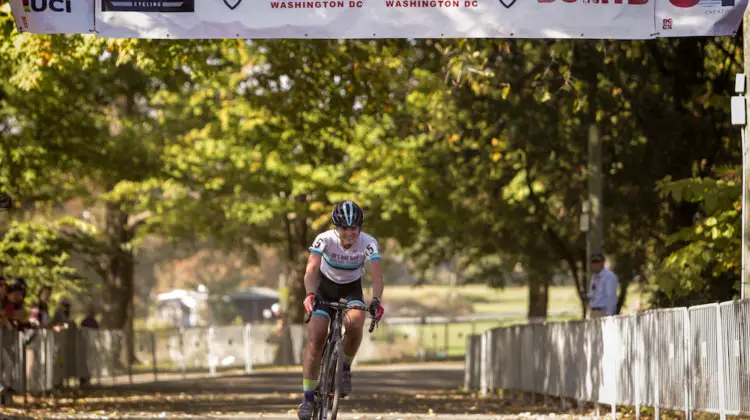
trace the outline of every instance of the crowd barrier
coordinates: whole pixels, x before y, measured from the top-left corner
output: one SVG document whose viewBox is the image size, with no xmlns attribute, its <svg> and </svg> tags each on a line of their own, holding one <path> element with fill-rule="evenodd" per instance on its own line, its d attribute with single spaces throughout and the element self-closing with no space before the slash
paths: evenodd
<svg viewBox="0 0 750 420">
<path fill-rule="evenodd" d="M 729 415 L 750 415 L 750 299 L 688 307 L 653 310 L 629 316 L 617 316 L 575 321 L 541 323 L 494 328 L 469 337 L 465 357 L 465 388 L 488 394 L 498 391 L 553 397 L 610 406 L 613 411 L 619 406 L 635 406 L 637 417 L 642 406 L 653 407 L 658 417 L 659 409 L 684 411 L 688 419 L 696 411 L 719 414 L 722 419 Z"/>
</svg>

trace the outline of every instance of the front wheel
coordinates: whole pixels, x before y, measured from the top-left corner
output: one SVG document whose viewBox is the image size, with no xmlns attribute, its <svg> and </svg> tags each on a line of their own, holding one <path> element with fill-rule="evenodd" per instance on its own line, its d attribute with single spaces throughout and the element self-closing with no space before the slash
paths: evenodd
<svg viewBox="0 0 750 420">
<path fill-rule="evenodd" d="M 316 396 L 316 401 L 314 402 L 311 420 L 322 420 L 322 416 L 321 403 Z"/>
<path fill-rule="evenodd" d="M 315 398 L 313 414 L 311 420 L 327 420 L 327 411 L 330 400 L 328 393 L 328 389 L 332 381 L 327 373 L 330 368 L 330 353 L 327 346 L 327 348 L 321 360 L 321 365 L 318 376 L 318 387 Z"/>
<path fill-rule="evenodd" d="M 333 381 L 335 386 L 334 391 L 333 402 L 331 412 L 331 420 L 336 420 L 343 387 L 343 378 L 344 358 L 343 343 L 340 341 L 337 343 L 331 363 L 335 365 L 334 374 L 335 378 Z"/>
</svg>

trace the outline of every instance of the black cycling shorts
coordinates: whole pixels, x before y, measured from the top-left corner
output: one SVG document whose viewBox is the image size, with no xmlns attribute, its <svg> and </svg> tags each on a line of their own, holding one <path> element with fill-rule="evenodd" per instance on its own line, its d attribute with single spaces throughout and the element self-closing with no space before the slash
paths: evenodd
<svg viewBox="0 0 750 420">
<path fill-rule="evenodd" d="M 340 284 L 336 283 L 330 279 L 321 272 L 319 272 L 320 282 L 314 297 L 314 310 L 312 315 L 316 315 L 326 317 L 330 320 L 335 315 L 335 310 L 325 305 L 318 305 L 318 301 L 333 302 L 338 302 L 342 297 L 349 301 L 348 307 L 357 306 L 365 307 L 361 279 L 345 284 Z"/>
</svg>

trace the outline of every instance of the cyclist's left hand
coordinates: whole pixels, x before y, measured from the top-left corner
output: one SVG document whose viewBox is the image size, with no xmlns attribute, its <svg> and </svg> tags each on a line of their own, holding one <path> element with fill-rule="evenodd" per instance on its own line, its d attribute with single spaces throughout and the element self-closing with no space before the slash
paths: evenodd
<svg viewBox="0 0 750 420">
<path fill-rule="evenodd" d="M 376 321 L 378 321 L 382 318 L 384 313 L 384 309 L 380 303 L 379 299 L 377 298 L 373 298 L 368 308 L 368 312 L 373 316 Z"/>
</svg>

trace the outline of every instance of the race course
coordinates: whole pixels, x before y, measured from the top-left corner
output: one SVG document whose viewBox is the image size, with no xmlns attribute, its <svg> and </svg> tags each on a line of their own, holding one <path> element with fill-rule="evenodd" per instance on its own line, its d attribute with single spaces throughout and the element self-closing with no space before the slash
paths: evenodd
<svg viewBox="0 0 750 420">
<path fill-rule="evenodd" d="M 127 384 L 61 393 L 54 398 L 36 399 L 25 408 L 18 406 L 4 411 L 4 418 L 12 418 L 16 415 L 34 418 L 85 418 L 132 419 L 155 418 L 255 419 L 296 420 L 296 407 L 300 400 L 301 371 L 297 368 L 283 370 L 257 371 L 250 375 L 229 375 L 214 377 L 169 378 L 158 382 Z M 540 407 L 513 405 L 496 397 L 484 398 L 462 392 L 463 363 L 447 362 L 443 363 L 360 367 L 354 370 L 352 395 L 345 400 L 339 418 L 364 420 L 429 419 L 488 419 L 565 417 Z"/>
</svg>

